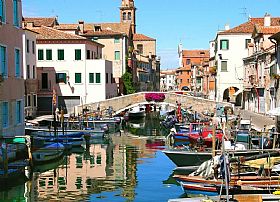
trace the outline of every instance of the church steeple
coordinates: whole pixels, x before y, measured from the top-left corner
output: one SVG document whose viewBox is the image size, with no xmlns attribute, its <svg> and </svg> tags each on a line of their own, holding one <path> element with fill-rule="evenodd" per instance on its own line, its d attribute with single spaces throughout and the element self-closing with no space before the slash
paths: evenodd
<svg viewBox="0 0 280 202">
<path fill-rule="evenodd" d="M 134 0 L 122 0 L 122 3 L 120 9 L 120 15 L 121 23 L 131 23 L 132 28 L 132 32 L 133 34 L 136 33 L 136 7 L 134 5 Z"/>
</svg>

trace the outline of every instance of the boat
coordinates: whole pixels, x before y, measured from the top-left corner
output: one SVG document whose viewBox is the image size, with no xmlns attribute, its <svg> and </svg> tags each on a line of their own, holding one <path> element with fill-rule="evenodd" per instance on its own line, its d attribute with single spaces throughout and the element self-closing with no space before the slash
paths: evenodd
<svg viewBox="0 0 280 202">
<path fill-rule="evenodd" d="M 213 153 L 211 149 L 205 149 L 204 151 L 192 150 L 188 148 L 186 149 L 171 149 L 163 150 L 164 154 L 178 167 L 191 166 L 198 166 L 202 164 L 204 162 L 212 158 Z M 253 150 L 245 150 L 244 151 L 242 147 L 239 147 L 243 150 L 234 149 L 230 149 L 226 150 L 230 157 L 233 156 L 249 156 L 258 154 L 263 151 L 259 149 Z M 217 151 L 217 155 L 221 153 L 221 151 Z M 265 149 L 264 152 L 266 151 Z"/>
<path fill-rule="evenodd" d="M 0 168 L 0 190 L 4 189 L 11 185 L 11 186 L 20 182 L 24 182 L 28 180 L 29 176 L 28 177 L 29 173 L 26 171 L 29 171 L 29 161 L 27 160 L 19 160 L 21 161 L 17 161 L 9 163 L 8 163 L 7 168 L 8 169 Z"/>
<path fill-rule="evenodd" d="M 44 163 L 49 162 L 56 159 L 60 158 L 63 155 L 65 148 L 62 143 L 54 143 L 47 145 L 33 152 L 32 153 L 32 159 L 35 164 L 38 163 Z"/>
<path fill-rule="evenodd" d="M 213 128 L 211 127 L 203 127 L 199 133 L 191 133 L 188 138 L 191 144 L 194 145 L 205 145 L 207 147 L 212 147 L 213 135 Z M 223 133 L 224 132 L 220 129 L 215 129 L 215 139 L 219 141 L 220 142 L 222 141 Z"/>
<path fill-rule="evenodd" d="M 139 106 L 136 106 L 132 108 L 126 113 L 128 113 L 128 117 L 131 118 L 136 118 L 145 117 L 146 115 L 144 108 L 143 108 Z"/>
</svg>

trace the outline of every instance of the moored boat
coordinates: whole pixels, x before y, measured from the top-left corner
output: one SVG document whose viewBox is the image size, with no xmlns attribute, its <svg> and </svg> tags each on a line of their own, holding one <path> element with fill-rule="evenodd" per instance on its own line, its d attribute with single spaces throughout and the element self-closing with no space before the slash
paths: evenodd
<svg viewBox="0 0 280 202">
<path fill-rule="evenodd" d="M 38 163 L 43 163 L 51 161 L 59 158 L 63 155 L 65 148 L 62 143 L 51 143 L 53 144 L 46 145 L 46 146 L 39 149 L 33 152 L 32 153 L 32 159 L 35 164 Z"/>
</svg>

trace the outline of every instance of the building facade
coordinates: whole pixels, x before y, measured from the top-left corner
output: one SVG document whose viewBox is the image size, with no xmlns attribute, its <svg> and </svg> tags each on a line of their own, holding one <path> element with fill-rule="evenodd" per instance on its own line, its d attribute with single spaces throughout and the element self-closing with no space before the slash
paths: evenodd
<svg viewBox="0 0 280 202">
<path fill-rule="evenodd" d="M 25 81 L 25 107 L 24 109 L 25 113 L 25 117 L 30 118 L 35 117 L 37 114 L 37 103 L 38 81 L 37 76 L 36 55 L 36 37 L 37 33 L 27 29 L 24 29 L 23 38 L 23 77 Z"/>
<path fill-rule="evenodd" d="M 160 82 L 160 87 L 161 85 L 160 91 L 172 91 L 177 90 L 176 79 L 176 70 L 162 70 L 160 74 L 161 75 Z"/>
<path fill-rule="evenodd" d="M 23 54 L 23 50 L 22 39 L 23 31 L 21 28 L 22 13 L 21 2 L 20 0 L 11 0 L 7 1 L 0 1 L 0 9 L 1 7 L 0 18 L 1 21 L 0 26 L 0 116 L 0 137 L 14 136 L 19 135 L 24 135 L 24 84 L 22 62 Z"/>
<path fill-rule="evenodd" d="M 38 102 L 38 110 L 41 113 L 48 113 L 52 111 L 53 94 L 55 93 L 58 97 L 56 107 L 66 109 L 66 112 L 72 113 L 75 106 L 103 100 L 117 96 L 117 88 L 113 78 L 112 67 L 112 62 L 108 61 L 102 59 L 102 51 L 103 45 L 93 41 L 87 40 L 86 38 L 47 27 L 42 27 L 32 29 L 38 33 L 37 38 L 37 76 L 39 81 Z"/>
</svg>

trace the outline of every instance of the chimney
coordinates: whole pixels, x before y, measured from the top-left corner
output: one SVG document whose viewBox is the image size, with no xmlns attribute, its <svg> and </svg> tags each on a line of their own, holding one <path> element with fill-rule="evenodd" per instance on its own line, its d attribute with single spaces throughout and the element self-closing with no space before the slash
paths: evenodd
<svg viewBox="0 0 280 202">
<path fill-rule="evenodd" d="M 34 27 L 34 23 L 32 22 L 27 22 L 26 24 L 26 28 L 33 28 Z"/>
<path fill-rule="evenodd" d="M 229 24 L 226 24 L 225 27 L 225 31 L 229 30 L 230 28 Z"/>
<path fill-rule="evenodd" d="M 271 15 L 267 13 L 266 13 L 264 17 L 264 26 L 267 27 L 271 26 Z"/>
<path fill-rule="evenodd" d="M 81 20 L 79 21 L 78 22 L 80 28 L 80 32 L 83 33 L 84 33 L 84 21 Z"/>
</svg>

